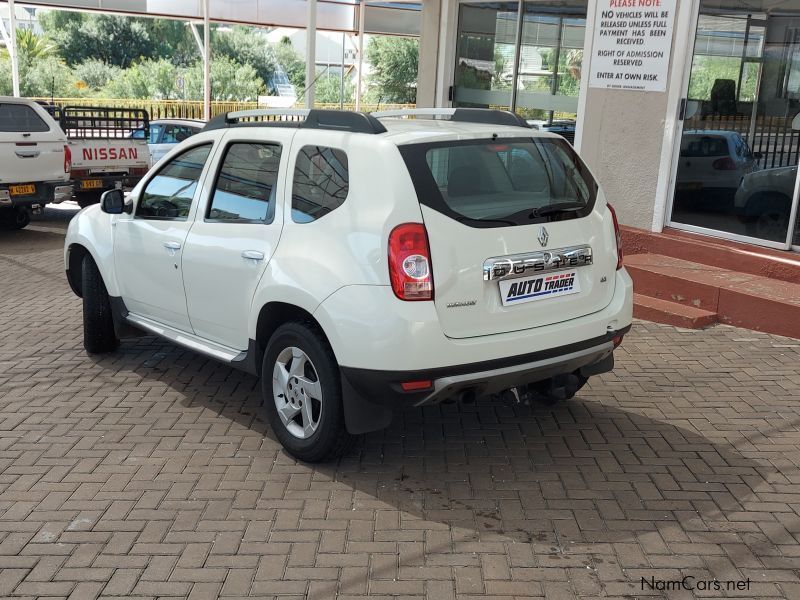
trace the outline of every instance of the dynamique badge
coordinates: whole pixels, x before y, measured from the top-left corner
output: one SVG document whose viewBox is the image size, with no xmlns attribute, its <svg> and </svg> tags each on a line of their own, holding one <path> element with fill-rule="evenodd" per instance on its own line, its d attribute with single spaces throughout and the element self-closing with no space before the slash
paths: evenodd
<svg viewBox="0 0 800 600">
<path fill-rule="evenodd" d="M 542 247 L 546 247 L 548 243 L 549 238 L 549 234 L 544 226 L 542 226 L 539 231 L 538 240 Z"/>
</svg>

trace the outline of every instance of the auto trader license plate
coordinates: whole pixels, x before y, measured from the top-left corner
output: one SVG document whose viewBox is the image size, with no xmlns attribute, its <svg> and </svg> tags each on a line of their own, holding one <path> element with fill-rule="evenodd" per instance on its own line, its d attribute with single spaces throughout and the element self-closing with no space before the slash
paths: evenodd
<svg viewBox="0 0 800 600">
<path fill-rule="evenodd" d="M 11 195 L 30 195 L 35 193 L 36 189 L 35 185 L 30 184 L 28 185 L 15 185 L 9 186 L 9 191 Z"/>
<path fill-rule="evenodd" d="M 103 184 L 101 180 L 85 180 L 81 182 L 81 189 L 96 189 L 101 188 Z"/>
<path fill-rule="evenodd" d="M 521 278 L 501 280 L 499 284 L 503 306 L 516 305 L 548 298 L 573 294 L 581 292 L 576 270 L 572 270 Z"/>
</svg>

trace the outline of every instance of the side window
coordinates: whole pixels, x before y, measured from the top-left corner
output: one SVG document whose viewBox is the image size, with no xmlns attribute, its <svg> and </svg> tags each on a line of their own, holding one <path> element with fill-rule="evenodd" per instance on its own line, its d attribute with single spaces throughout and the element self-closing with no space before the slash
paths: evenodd
<svg viewBox="0 0 800 600">
<path fill-rule="evenodd" d="M 191 205 L 202 171 L 211 149 L 211 143 L 192 148 L 178 155 L 161 168 L 156 176 L 147 183 L 136 210 L 136 216 L 143 218 L 178 219 L 183 220 L 187 219 Z"/>
<path fill-rule="evenodd" d="M 320 218 L 342 205 L 346 199 L 349 189 L 348 159 L 344 151 L 327 147 L 315 146 L 306 146 L 298 152 L 294 173 L 292 195 L 292 219 L 298 223 L 308 223 Z"/>
<path fill-rule="evenodd" d="M 163 126 L 158 124 L 150 124 L 150 129 L 149 144 L 155 144 L 159 143 L 159 139 Z"/>
<path fill-rule="evenodd" d="M 233 143 L 228 147 L 218 175 L 207 216 L 209 220 L 226 222 L 265 223 L 272 222 L 275 210 L 277 182 L 282 148 L 276 144 L 254 143 Z"/>
<path fill-rule="evenodd" d="M 168 144 L 175 144 L 183 141 L 189 138 L 195 133 L 190 128 L 178 125 L 168 125 L 165 129 L 164 135 L 161 143 Z"/>
</svg>

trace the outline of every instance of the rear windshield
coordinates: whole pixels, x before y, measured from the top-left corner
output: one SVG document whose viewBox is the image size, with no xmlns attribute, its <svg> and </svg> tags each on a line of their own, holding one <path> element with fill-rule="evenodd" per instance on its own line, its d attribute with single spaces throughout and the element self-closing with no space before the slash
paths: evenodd
<svg viewBox="0 0 800 600">
<path fill-rule="evenodd" d="M 521 225 L 587 216 L 593 208 L 598 188 L 585 166 L 569 144 L 562 139 L 548 138 L 512 138 L 508 139 L 456 141 L 401 146 L 400 150 L 412 176 L 420 203 L 471 226 L 490 227 Z"/>
<path fill-rule="evenodd" d="M 42 132 L 46 132 L 50 130 L 48 125 L 37 113 L 34 109 L 24 104 L 8 103 L 0 103 L 0 132 L 20 132 L 25 133 Z"/>
<path fill-rule="evenodd" d="M 704 157 L 709 157 L 728 156 L 729 152 L 727 140 L 725 138 L 713 136 L 700 136 L 684 135 L 681 144 L 680 156 L 685 157 L 691 157 L 695 158 Z"/>
</svg>

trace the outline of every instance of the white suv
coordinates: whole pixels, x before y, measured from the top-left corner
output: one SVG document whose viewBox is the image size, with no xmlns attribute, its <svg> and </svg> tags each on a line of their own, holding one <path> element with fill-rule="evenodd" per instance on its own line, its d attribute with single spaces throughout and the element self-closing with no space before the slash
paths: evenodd
<svg viewBox="0 0 800 600">
<path fill-rule="evenodd" d="M 71 153 L 65 135 L 56 122 L 39 104 L 27 99 L 0 97 L 0 229 L 21 229 L 29 224 L 31 211 L 38 211 L 48 203 L 59 203 L 72 197 L 73 186 L 70 182 L 71 164 Z"/>
<path fill-rule="evenodd" d="M 613 351 L 632 321 L 632 283 L 622 265 L 615 215 L 585 165 L 562 137 L 532 130 L 513 113 L 470 109 L 420 110 L 371 114 L 336 111 L 249 111 L 218 116 L 200 133 L 173 149 L 126 199 L 115 189 L 73 219 L 66 238 L 65 263 L 70 286 L 84 301 L 84 344 L 90 354 L 115 350 L 119 338 L 137 331 L 156 335 L 262 377 L 265 415 L 285 448 L 298 459 L 317 462 L 337 455 L 359 434 L 388 426 L 396 409 L 456 399 L 467 403 L 482 395 L 548 403 L 573 396 L 589 377 L 613 368 Z"/>
</svg>

